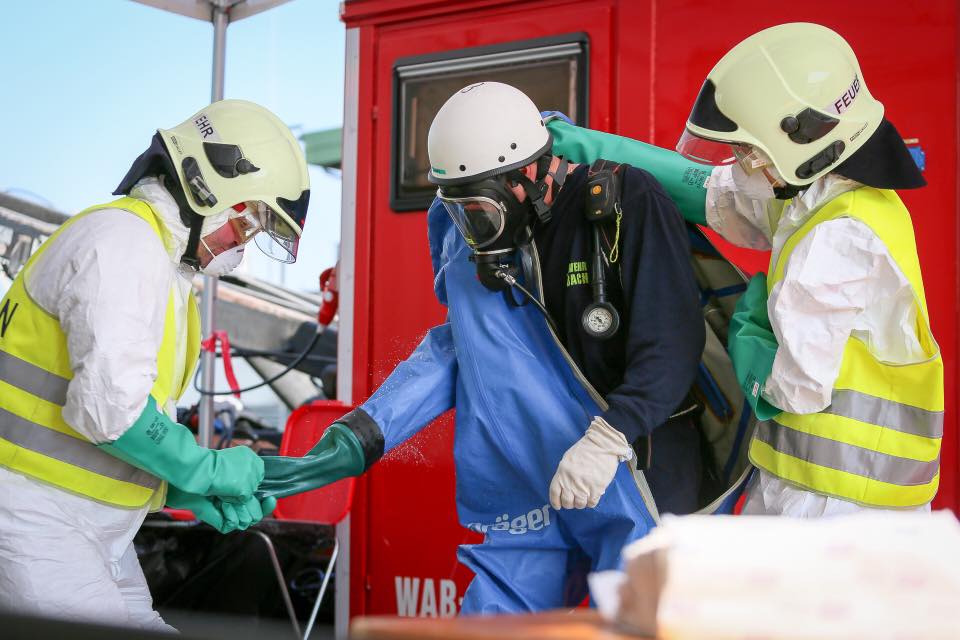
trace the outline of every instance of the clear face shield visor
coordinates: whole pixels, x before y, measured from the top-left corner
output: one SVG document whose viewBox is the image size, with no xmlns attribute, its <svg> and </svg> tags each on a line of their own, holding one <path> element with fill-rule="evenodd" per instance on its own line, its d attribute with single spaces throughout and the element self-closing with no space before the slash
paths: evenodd
<svg viewBox="0 0 960 640">
<path fill-rule="evenodd" d="M 697 136 L 686 129 L 677 144 L 676 149 L 682 156 L 696 163 L 714 166 L 725 166 L 737 163 L 747 175 L 762 173 L 773 188 L 784 187 L 786 183 L 767 154 L 760 149 L 752 146 L 731 142 L 710 140 Z"/>
<path fill-rule="evenodd" d="M 252 209 L 260 223 L 262 232 L 256 235 L 255 240 L 259 249 L 269 257 L 283 263 L 295 263 L 297 256 L 300 234 L 267 204 L 261 201 L 247 202 L 248 211 Z"/>
<path fill-rule="evenodd" d="M 201 237 L 199 251 L 202 266 L 206 266 L 215 256 L 234 248 L 246 244 L 254 238 L 259 249 L 268 256 L 281 262 L 290 263 L 295 261 L 300 237 L 283 219 L 267 205 L 260 201 L 252 201 L 236 205 L 230 210 L 227 221 L 217 229 Z"/>
<path fill-rule="evenodd" d="M 257 217 L 249 213 L 249 208 L 243 204 L 229 210 L 228 220 L 215 230 L 201 237 L 199 242 L 198 255 L 202 267 L 206 267 L 216 256 L 235 248 L 244 245 L 261 231 L 262 227 Z"/>
<path fill-rule="evenodd" d="M 438 189 L 438 196 L 454 223 L 470 247 L 475 251 L 479 251 L 491 245 L 501 237 L 505 229 L 506 213 L 499 203 L 489 198 L 478 196 L 459 198 L 451 198 L 443 196 Z"/>
</svg>

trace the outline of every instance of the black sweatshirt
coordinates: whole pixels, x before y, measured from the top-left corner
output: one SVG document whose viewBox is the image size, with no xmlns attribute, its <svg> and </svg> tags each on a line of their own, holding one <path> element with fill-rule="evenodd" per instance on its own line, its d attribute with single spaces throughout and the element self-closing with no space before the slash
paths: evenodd
<svg viewBox="0 0 960 640">
<path fill-rule="evenodd" d="M 649 173 L 633 167 L 627 170 L 623 183 L 618 261 L 606 267 L 608 297 L 620 314 L 620 328 L 613 338 L 602 342 L 587 335 L 581 325 L 582 313 L 593 301 L 589 272 L 592 245 L 591 224 L 583 216 L 588 166 L 583 164 L 569 175 L 552 207 L 552 221 L 535 229 L 534 238 L 540 254 L 545 302 L 560 331 L 559 338 L 589 381 L 610 405 L 603 417 L 631 441 L 650 434 L 681 407 L 694 381 L 705 341 L 704 323 L 699 302 L 699 293 L 690 260 L 691 251 L 685 223 L 673 202 Z"/>
</svg>

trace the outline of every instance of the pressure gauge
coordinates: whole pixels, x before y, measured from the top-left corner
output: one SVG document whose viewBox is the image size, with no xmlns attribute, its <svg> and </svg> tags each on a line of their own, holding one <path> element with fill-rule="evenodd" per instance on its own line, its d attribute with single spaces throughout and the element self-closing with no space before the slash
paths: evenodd
<svg viewBox="0 0 960 640">
<path fill-rule="evenodd" d="M 616 333 L 619 327 L 619 314 L 611 304 L 606 302 L 590 304 L 584 312 L 582 318 L 582 325 L 587 334 L 592 337 L 602 340 L 608 339 Z"/>
</svg>

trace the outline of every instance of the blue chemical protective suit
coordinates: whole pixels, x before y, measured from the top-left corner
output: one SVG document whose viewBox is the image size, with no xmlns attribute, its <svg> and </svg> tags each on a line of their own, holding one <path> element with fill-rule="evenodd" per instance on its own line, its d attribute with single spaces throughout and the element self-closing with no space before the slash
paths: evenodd
<svg viewBox="0 0 960 640">
<path fill-rule="evenodd" d="M 435 203 L 428 215 L 430 247 L 434 267 L 436 295 L 449 309 L 448 322 L 432 329 L 415 352 L 401 364 L 362 407 L 383 430 L 386 452 L 403 442 L 445 411 L 456 406 L 455 452 L 458 514 L 462 525 L 485 534 L 483 544 L 462 546 L 458 558 L 477 574 L 463 598 L 462 613 L 487 613 L 534 611 L 577 604 L 585 595 L 585 572 L 617 568 L 622 547 L 647 533 L 655 524 L 647 483 L 624 462 L 596 509 L 554 511 L 549 505 L 548 486 L 565 451 L 583 435 L 593 416 L 602 414 L 600 397 L 594 399 L 569 362 L 535 305 L 510 306 L 501 294 L 489 291 L 478 281 L 470 250 L 442 207 Z"/>
</svg>

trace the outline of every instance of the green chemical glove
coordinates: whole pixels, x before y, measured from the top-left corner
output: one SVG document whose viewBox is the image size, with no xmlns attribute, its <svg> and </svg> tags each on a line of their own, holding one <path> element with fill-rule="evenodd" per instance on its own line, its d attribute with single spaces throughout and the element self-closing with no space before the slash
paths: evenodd
<svg viewBox="0 0 960 640">
<path fill-rule="evenodd" d="M 317 444 L 302 458 L 279 456 L 264 457 L 265 475 L 255 495 L 259 498 L 271 497 L 282 498 L 322 487 L 344 478 L 360 476 L 383 454 L 383 437 L 377 424 L 361 409 L 356 409 L 328 427 Z"/>
<path fill-rule="evenodd" d="M 166 481 L 185 492 L 206 496 L 247 498 L 252 495 L 265 474 L 262 459 L 248 447 L 237 447 L 221 450 L 212 450 L 199 446 L 188 428 L 175 422 L 159 410 L 154 399 L 148 396 L 147 404 L 137 421 L 116 441 L 98 446 L 103 450 Z"/>
<path fill-rule="evenodd" d="M 553 153 L 564 157 L 573 163 L 591 163 L 600 158 L 627 164 L 648 171 L 660 182 L 687 221 L 695 224 L 706 225 L 705 203 L 706 197 L 705 183 L 711 172 L 711 167 L 688 160 L 676 152 L 620 136 L 575 126 L 558 118 L 548 121 L 547 126 L 553 137 Z"/>
<path fill-rule="evenodd" d="M 778 347 L 778 343 L 769 321 L 767 307 L 767 282 L 765 274 L 759 273 L 752 278 L 746 290 L 739 299 L 729 325 L 728 351 L 732 360 L 736 375 L 747 400 L 759 420 L 767 420 L 779 414 L 782 410 L 768 403 L 761 394 L 764 385 L 770 374 Z"/>
<path fill-rule="evenodd" d="M 243 531 L 272 513 L 276 505 L 276 498 L 266 498 L 261 501 L 251 497 L 241 502 L 225 502 L 215 497 L 203 496 L 184 492 L 173 486 L 169 486 L 166 504 L 170 508 L 190 510 L 196 517 L 224 534 L 237 530 Z"/>
</svg>

